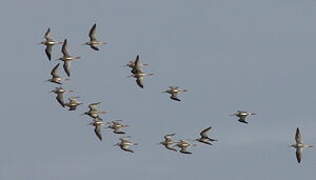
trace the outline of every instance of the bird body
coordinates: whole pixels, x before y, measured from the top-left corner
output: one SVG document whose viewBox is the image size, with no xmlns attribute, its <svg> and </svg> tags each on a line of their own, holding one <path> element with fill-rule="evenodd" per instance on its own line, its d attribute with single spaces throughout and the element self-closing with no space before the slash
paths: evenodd
<svg viewBox="0 0 316 180">
<path fill-rule="evenodd" d="M 51 36 L 51 32 L 50 28 L 48 28 L 44 36 L 45 40 L 46 41 L 43 41 L 39 44 L 42 44 L 46 46 L 45 52 L 49 60 L 51 60 L 52 47 L 57 44 L 62 44 L 62 42 L 58 42 L 54 40 Z"/>
<path fill-rule="evenodd" d="M 164 91 L 163 92 L 163 93 L 167 93 L 171 95 L 170 98 L 171 99 L 177 101 L 182 101 L 176 96 L 179 96 L 177 95 L 184 92 L 188 92 L 187 91 L 186 89 L 182 89 L 178 87 L 176 87 L 170 86 L 169 89 L 168 89 Z"/>
<path fill-rule="evenodd" d="M 246 120 L 248 116 L 255 115 L 257 114 L 252 112 L 242 111 L 238 110 L 238 111 L 232 114 L 232 116 L 235 116 L 239 118 L 238 121 L 246 124 L 248 123 Z"/>
<path fill-rule="evenodd" d="M 64 62 L 63 66 L 64 70 L 68 77 L 69 75 L 70 77 L 70 71 L 71 61 L 76 60 L 81 58 L 78 56 L 72 56 L 68 53 L 67 46 L 67 39 L 65 39 L 63 43 L 62 50 L 63 56 L 57 59 L 58 60 L 60 60 Z"/>
<path fill-rule="evenodd" d="M 164 141 L 160 142 L 160 144 L 164 146 L 166 149 L 171 150 L 177 152 L 177 149 L 173 148 L 171 145 L 175 144 L 175 141 L 172 140 L 172 137 L 176 134 L 174 133 L 170 134 L 168 134 L 164 136 Z"/>
<path fill-rule="evenodd" d="M 98 41 L 96 37 L 96 24 L 94 24 L 91 28 L 89 32 L 89 35 L 90 41 L 89 41 L 85 43 L 84 44 L 84 45 L 88 45 L 93 49 L 97 51 L 100 49 L 97 47 L 103 45 L 108 44 L 106 42 Z"/>
<path fill-rule="evenodd" d="M 201 138 L 200 136 L 200 138 L 196 139 L 196 141 L 210 145 L 212 145 L 212 143 L 210 142 L 217 141 L 216 139 L 209 138 L 207 133 L 213 128 L 211 127 L 207 127 L 209 128 L 203 129 L 200 133 Z"/>
</svg>

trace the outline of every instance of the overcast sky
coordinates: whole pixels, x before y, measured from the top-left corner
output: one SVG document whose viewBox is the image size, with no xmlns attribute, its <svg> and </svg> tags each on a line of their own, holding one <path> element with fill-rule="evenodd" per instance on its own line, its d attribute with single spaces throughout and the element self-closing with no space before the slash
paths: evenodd
<svg viewBox="0 0 316 180">
<path fill-rule="evenodd" d="M 108 179 L 117 180 L 126 178 L 143 180 L 206 179 L 264 180 L 271 179 L 306 179 L 314 177 L 316 165 L 316 149 L 305 149 L 301 165 L 296 162 L 295 149 L 288 147 L 294 140 L 295 127 L 300 127 L 305 143 L 316 144 L 315 122 L 316 95 L 316 2 L 312 0 L 158 0 L 108 1 L 60 0 L 49 1 L 37 0 L 11 0 L 0 2 L 1 38 L 1 57 L 0 74 L 1 86 L 0 167 L 0 180 L 28 179 L 37 180 L 64 180 Z M 38 44 L 49 26 L 53 36 L 58 41 L 68 38 L 70 54 L 82 58 L 72 64 L 71 80 L 64 85 L 64 89 L 71 89 L 76 92 L 65 96 L 78 95 L 84 104 L 74 112 L 69 112 L 58 105 L 54 95 L 49 93 L 56 85 L 44 81 L 50 77 L 49 73 L 57 62 L 48 60 L 42 46 Z M 120 138 L 107 129 L 103 130 L 104 142 L 98 142 L 92 127 L 88 126 L 89 118 L 80 116 L 87 108 L 88 103 L 102 101 L 101 109 L 110 112 L 102 116 L 104 120 L 121 119 L 131 126 L 125 130 L 140 145 L 132 147 L 134 154 L 124 152 L 113 146 Z M 190 149 L 194 154 L 186 155 L 169 151 L 157 144 L 165 133 L 176 133 L 176 139 L 197 137 L 200 130 L 212 125 L 213 131 L 209 134 L 220 141 L 211 146 L 201 144 Z M 134 79 L 128 78 L 129 69 L 121 66 L 134 58 L 139 54 L 142 62 L 150 64 L 144 70 L 155 75 L 145 79 L 145 89 L 139 89 Z M 97 23 L 97 35 L 99 39 L 108 43 L 97 52 L 81 44 L 88 40 L 88 32 L 93 23 Z M 170 84 L 190 90 L 180 96 L 182 102 L 171 101 L 163 92 Z M 249 119 L 249 124 L 243 124 L 228 115 L 239 109 L 258 113 Z M 53 60 L 61 56 L 60 46 L 54 46 Z M 65 76 L 61 67 L 59 72 Z"/>
</svg>

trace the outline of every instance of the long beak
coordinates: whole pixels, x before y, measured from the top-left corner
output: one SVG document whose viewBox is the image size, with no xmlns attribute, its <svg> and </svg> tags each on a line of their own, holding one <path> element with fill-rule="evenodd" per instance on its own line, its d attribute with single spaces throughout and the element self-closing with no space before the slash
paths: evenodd
<svg viewBox="0 0 316 180">
<path fill-rule="evenodd" d="M 63 80 L 67 81 L 72 80 L 70 78 L 66 78 Z"/>
</svg>

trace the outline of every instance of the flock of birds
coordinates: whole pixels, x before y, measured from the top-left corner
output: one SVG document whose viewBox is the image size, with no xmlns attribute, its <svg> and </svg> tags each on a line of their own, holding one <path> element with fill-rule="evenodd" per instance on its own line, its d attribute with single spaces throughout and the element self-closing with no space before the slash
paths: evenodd
<svg viewBox="0 0 316 180">
<path fill-rule="evenodd" d="M 94 126 L 94 130 L 97 137 L 102 142 L 102 135 L 101 130 L 103 126 L 113 130 L 113 133 L 121 135 L 127 134 L 121 129 L 129 127 L 120 120 L 116 120 L 109 122 L 104 122 L 100 115 L 108 112 L 104 111 L 101 111 L 98 106 L 102 103 L 100 102 L 88 104 L 89 110 L 81 115 L 90 116 L 92 120 L 88 125 Z M 164 140 L 159 143 L 169 150 L 186 154 L 193 154 L 187 149 L 191 146 L 195 146 L 197 145 L 190 141 L 194 141 L 210 145 L 218 140 L 209 137 L 208 133 L 213 127 L 207 127 L 200 132 L 200 137 L 193 140 L 182 139 L 178 140 L 174 140 L 175 133 L 167 134 L 163 136 Z M 71 56 L 68 51 L 67 42 L 67 38 L 62 42 L 55 41 L 52 37 L 50 28 L 49 27 L 44 36 L 45 40 L 40 43 L 46 46 L 45 53 L 50 61 L 52 58 L 52 50 L 54 45 L 62 44 L 61 53 L 62 51 L 63 56 L 55 60 L 63 61 L 63 68 L 67 76 L 70 77 L 71 73 L 71 62 L 81 58 L 78 56 Z M 144 88 L 144 77 L 153 75 L 153 73 L 145 73 L 143 68 L 149 64 L 143 64 L 140 60 L 139 55 L 137 55 L 134 61 L 130 61 L 125 66 L 131 68 L 131 74 L 129 77 L 135 78 L 137 84 L 140 88 Z M 64 101 L 64 94 L 67 93 L 74 92 L 71 90 L 66 90 L 60 86 L 51 91 L 51 92 L 56 94 L 56 99 L 63 108 L 68 107 L 70 111 L 75 111 L 79 105 L 84 104 L 78 100 L 78 96 L 69 97 L 67 102 Z M 290 145 L 296 149 L 296 154 L 297 162 L 301 163 L 303 149 L 309 147 L 314 147 L 311 145 L 304 144 L 302 138 L 299 128 L 297 127 L 295 137 L 295 144 Z M 89 35 L 90 40 L 82 45 L 90 46 L 94 51 L 99 51 L 99 46 L 107 44 L 106 42 L 98 41 L 96 37 L 96 24 L 94 24 L 90 30 Z M 58 70 L 60 62 L 51 69 L 51 79 L 46 80 L 52 83 L 62 85 L 64 81 L 70 80 L 71 79 L 61 77 Z M 129 140 L 130 136 L 124 136 L 119 138 L 119 142 L 114 146 L 119 146 L 123 151 L 134 153 L 130 146 L 139 144 Z M 181 101 L 178 96 L 181 93 L 187 92 L 188 90 L 173 86 L 171 86 L 166 90 L 162 92 L 170 94 L 170 99 L 176 101 Z M 238 117 L 239 122 L 247 124 L 247 120 L 249 116 L 256 115 L 256 113 L 244 111 L 238 111 L 230 115 Z"/>
</svg>

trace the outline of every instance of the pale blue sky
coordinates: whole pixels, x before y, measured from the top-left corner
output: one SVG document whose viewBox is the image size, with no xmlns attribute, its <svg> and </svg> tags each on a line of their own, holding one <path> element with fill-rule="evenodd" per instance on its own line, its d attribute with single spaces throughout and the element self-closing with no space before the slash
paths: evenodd
<svg viewBox="0 0 316 180">
<path fill-rule="evenodd" d="M 195 1 L 183 0 L 144 0 L 122 1 L 113 0 L 103 1 L 63 0 L 46 1 L 34 0 L 24 1 L 13 0 L 0 2 L 1 37 L 1 63 L 0 70 L 2 123 L 0 127 L 0 180 L 28 179 L 37 180 L 64 180 L 109 179 L 116 180 L 125 178 L 158 180 L 165 179 L 222 179 L 251 180 L 284 179 L 291 180 L 313 178 L 316 165 L 315 149 L 309 149 L 304 152 L 302 165 L 296 163 L 295 150 L 287 146 L 292 143 L 296 127 L 300 127 L 306 143 L 316 144 L 315 123 L 316 91 L 316 35 L 316 2 L 312 0 L 199 0 Z M 83 57 L 80 61 L 73 63 L 71 81 L 66 84 L 65 88 L 74 90 L 85 104 L 75 112 L 68 112 L 57 104 L 54 95 L 48 93 L 55 85 L 43 82 L 49 77 L 49 72 L 56 62 L 47 60 L 42 46 L 37 45 L 49 26 L 56 40 L 68 38 L 70 54 Z M 141 145 L 133 147 L 135 154 L 126 153 L 113 146 L 119 137 L 108 130 L 103 131 L 104 140 L 101 144 L 95 137 L 92 127 L 87 126 L 89 118 L 80 116 L 87 108 L 87 103 L 103 101 L 101 108 L 110 112 L 102 117 L 106 120 L 122 119 L 131 126 L 126 131 Z M 214 146 L 200 145 L 191 149 L 194 154 L 186 155 L 167 151 L 157 144 L 165 133 L 176 132 L 178 138 L 195 138 L 200 130 L 211 125 L 214 129 L 210 135 L 220 140 Z M 138 54 L 144 63 L 150 64 L 145 70 L 156 75 L 145 79 L 145 89 L 138 88 L 134 80 L 127 78 L 130 69 L 121 67 Z M 93 23 L 97 23 L 97 34 L 100 40 L 109 42 L 98 52 L 79 45 L 88 40 L 87 34 Z M 160 92 L 171 85 L 175 85 L 188 89 L 188 93 L 181 95 L 182 102 L 175 102 Z M 239 109 L 257 112 L 257 116 L 251 118 L 248 125 L 242 124 L 228 115 Z M 53 47 L 53 59 L 60 57 L 60 47 Z"/>
</svg>

